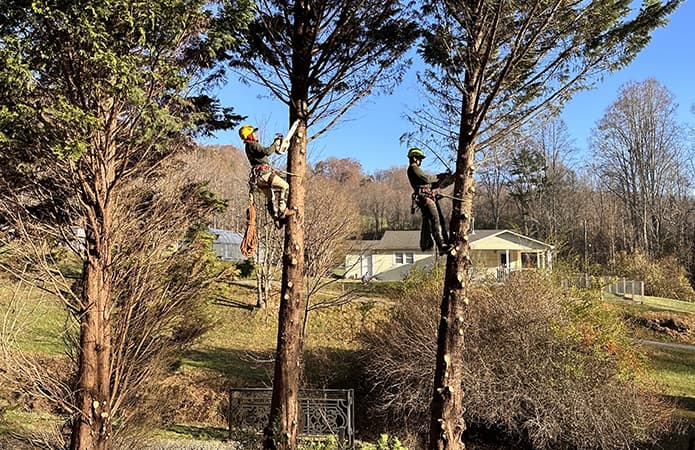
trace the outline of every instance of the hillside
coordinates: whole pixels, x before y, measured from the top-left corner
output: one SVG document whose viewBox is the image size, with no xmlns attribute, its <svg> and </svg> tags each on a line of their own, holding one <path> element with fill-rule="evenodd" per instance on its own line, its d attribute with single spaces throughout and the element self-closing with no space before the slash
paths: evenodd
<svg viewBox="0 0 695 450">
<path fill-rule="evenodd" d="M 152 414 L 162 415 L 164 426 L 153 432 L 149 438 L 157 445 L 168 445 L 181 439 L 180 446 L 191 440 L 217 442 L 227 438 L 225 412 L 227 403 L 226 389 L 230 387 L 271 387 L 272 361 L 276 337 L 277 305 L 272 305 L 266 310 L 254 310 L 255 290 L 249 282 L 230 285 L 224 296 L 211 302 L 207 309 L 214 326 L 186 353 L 178 366 L 162 381 L 157 399 L 148 399 Z M 397 285 L 374 283 L 368 286 L 350 285 L 360 290 L 358 298 L 348 305 L 311 312 L 306 338 L 306 385 L 317 387 L 355 388 L 354 372 L 358 333 L 384 318 L 392 302 L 389 293 L 397 289 Z M 65 318 L 62 308 L 49 297 L 34 290 L 21 289 L 4 279 L 0 292 L 0 315 L 6 328 L 16 317 L 16 344 L 23 351 L 39 357 L 47 371 L 66 370 L 67 363 L 62 353 L 64 348 L 62 331 Z M 637 340 L 692 344 L 695 327 L 695 305 L 666 299 L 646 298 L 643 305 L 617 298 L 608 298 L 608 302 L 621 309 Z M 643 345 L 652 363 L 651 375 L 662 385 L 664 394 L 678 403 L 681 416 L 695 420 L 695 351 L 675 348 Z M 12 392 L 4 387 L 0 389 L 0 435 L 23 430 L 45 430 L 59 425 L 59 420 L 45 401 Z M 375 439 L 374 430 L 358 429 L 358 438 Z M 681 331 L 677 331 L 661 324 L 682 324 Z M 24 302 L 12 302 L 13 299 L 26 298 Z"/>
</svg>

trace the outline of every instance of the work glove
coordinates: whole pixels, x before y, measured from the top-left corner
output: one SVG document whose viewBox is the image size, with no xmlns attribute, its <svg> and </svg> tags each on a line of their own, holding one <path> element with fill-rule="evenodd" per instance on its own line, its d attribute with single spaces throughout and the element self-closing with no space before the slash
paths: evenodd
<svg viewBox="0 0 695 450">
<path fill-rule="evenodd" d="M 273 145 L 275 149 L 274 152 L 280 154 L 281 144 L 283 139 L 283 135 L 279 133 L 277 133 L 275 137 L 272 145 Z"/>
<path fill-rule="evenodd" d="M 454 183 L 454 178 L 453 174 L 449 171 L 445 172 L 437 175 L 437 184 L 439 188 L 443 188 L 449 186 Z"/>
</svg>

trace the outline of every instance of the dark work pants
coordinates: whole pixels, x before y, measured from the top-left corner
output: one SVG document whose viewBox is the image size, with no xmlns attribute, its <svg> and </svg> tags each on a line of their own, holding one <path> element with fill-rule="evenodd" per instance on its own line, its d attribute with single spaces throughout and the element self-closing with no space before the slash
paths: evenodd
<svg viewBox="0 0 695 450">
<path fill-rule="evenodd" d="M 425 251 L 432 248 L 432 238 L 440 251 L 445 243 L 446 238 L 444 235 L 441 220 L 441 215 L 438 207 L 435 201 L 431 198 L 422 196 L 417 203 L 421 211 L 423 219 L 423 223 L 421 237 L 421 250 Z"/>
</svg>

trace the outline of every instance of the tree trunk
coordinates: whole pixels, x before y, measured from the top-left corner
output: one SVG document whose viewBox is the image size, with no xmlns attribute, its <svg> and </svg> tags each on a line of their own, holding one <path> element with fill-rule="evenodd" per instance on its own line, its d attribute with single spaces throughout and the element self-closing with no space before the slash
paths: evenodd
<svg viewBox="0 0 695 450">
<path fill-rule="evenodd" d="M 96 134 L 92 143 L 93 149 L 101 158 L 83 157 L 92 164 L 91 171 L 93 178 L 79 177 L 82 188 L 86 222 L 85 233 L 86 257 L 83 269 L 83 284 L 81 298 L 82 309 L 80 319 L 80 345 L 78 357 L 78 380 L 76 406 L 79 412 L 74 420 L 70 450 L 107 450 L 111 448 L 112 439 L 111 340 L 111 328 L 110 317 L 112 305 L 112 240 L 114 200 L 116 196 L 113 190 L 115 175 L 114 157 L 116 149 L 112 138 L 116 123 L 110 119 L 105 132 Z M 109 110 L 110 101 L 106 101 L 105 111 Z"/>
<path fill-rule="evenodd" d="M 290 187 L 288 205 L 295 210 L 295 215 L 291 216 L 285 226 L 285 237 L 283 259 L 283 270 L 279 317 L 277 346 L 273 385 L 273 391 L 269 424 L 265 432 L 264 448 L 293 450 L 297 448 L 299 413 L 299 393 L 302 370 L 303 326 L 306 307 L 306 297 L 304 293 L 304 218 L 306 155 L 306 126 L 303 122 L 297 129 L 288 158 L 289 183 Z"/>
<path fill-rule="evenodd" d="M 289 116 L 290 124 L 299 118 L 300 122 L 291 143 L 287 163 L 289 191 L 288 206 L 294 210 L 294 215 L 290 216 L 285 227 L 282 282 L 279 317 L 277 346 L 273 384 L 273 392 L 268 426 L 265 431 L 264 449 L 296 450 L 297 445 L 299 418 L 299 390 L 302 371 L 303 327 L 307 300 L 304 290 L 304 228 L 306 188 L 305 183 L 306 177 L 307 125 L 309 117 L 309 75 L 311 71 L 312 53 L 317 30 L 313 19 L 312 2 L 304 0 L 296 0 L 293 5 L 294 17 L 292 40 L 292 62 Z"/>
<path fill-rule="evenodd" d="M 106 450 L 111 448 L 112 436 L 111 403 L 111 337 L 110 320 L 111 298 L 110 250 L 102 238 L 97 238 L 93 231 L 87 230 L 87 244 L 90 248 L 88 258 L 84 265 L 82 301 L 84 306 L 80 321 L 80 339 L 77 396 L 76 405 L 80 412 L 73 422 L 70 450 Z"/>
<path fill-rule="evenodd" d="M 433 397 L 431 405 L 431 417 L 429 450 L 458 449 L 466 448 L 461 440 L 465 425 L 463 417 L 462 366 L 462 358 L 464 347 L 463 325 L 465 308 L 469 301 L 467 297 L 468 287 L 468 271 L 471 265 L 469 239 L 469 233 L 474 191 L 473 166 L 474 160 L 474 143 L 470 140 L 462 137 L 457 166 L 454 196 L 464 200 L 454 202 L 450 225 L 451 233 L 450 241 L 454 247 L 447 259 L 447 264 L 438 335 L 436 364 Z"/>
</svg>

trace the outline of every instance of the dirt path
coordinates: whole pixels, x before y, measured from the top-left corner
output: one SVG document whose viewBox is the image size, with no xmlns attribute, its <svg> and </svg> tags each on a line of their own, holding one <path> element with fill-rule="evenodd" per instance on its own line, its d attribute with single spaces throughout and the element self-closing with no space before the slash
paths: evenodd
<svg viewBox="0 0 695 450">
<path fill-rule="evenodd" d="M 663 342 L 658 341 L 646 340 L 638 340 L 639 343 L 646 345 L 673 349 L 690 351 L 695 352 L 695 345 L 684 344 Z"/>
</svg>

